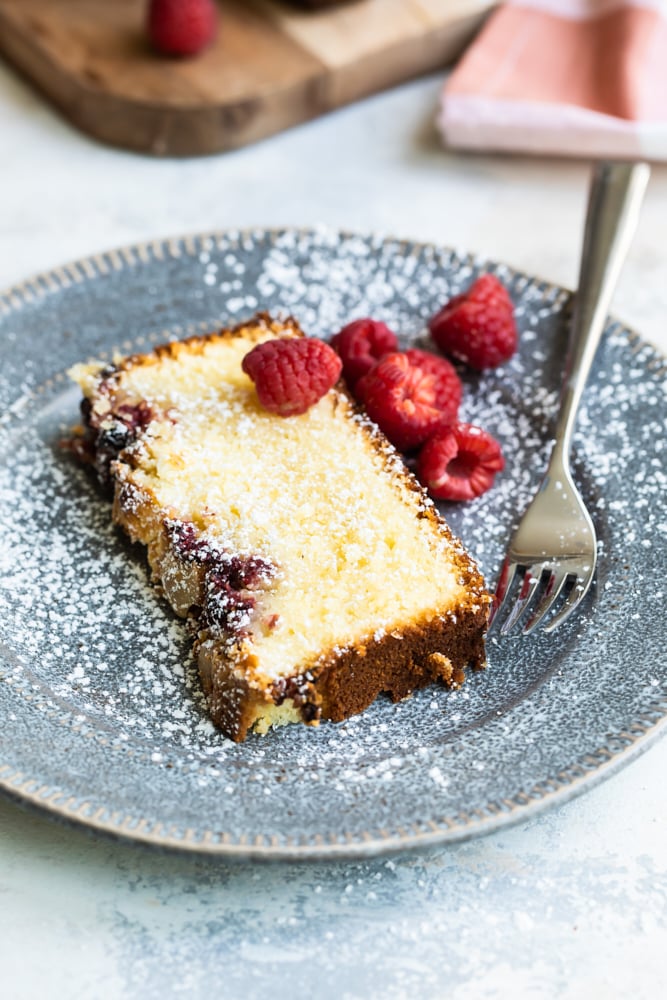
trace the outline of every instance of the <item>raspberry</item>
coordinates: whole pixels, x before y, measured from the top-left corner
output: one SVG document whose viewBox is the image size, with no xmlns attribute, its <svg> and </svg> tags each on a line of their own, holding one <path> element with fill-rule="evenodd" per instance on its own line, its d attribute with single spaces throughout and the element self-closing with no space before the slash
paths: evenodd
<svg viewBox="0 0 667 1000">
<path fill-rule="evenodd" d="M 260 403 L 268 411 L 286 417 L 304 413 L 322 397 L 336 382 L 341 375 L 342 361 L 332 348 L 322 341 L 312 338 L 270 340 L 256 346 L 243 359 L 242 368 L 255 384 Z"/>
<path fill-rule="evenodd" d="M 433 375 L 435 379 L 435 399 L 434 404 L 443 414 L 449 424 L 456 421 L 462 396 L 462 385 L 454 367 L 447 359 L 416 348 L 411 348 L 404 353 L 409 360 L 411 365 L 418 367 L 425 373 Z"/>
<path fill-rule="evenodd" d="M 504 461 L 499 444 L 490 434 L 475 425 L 460 423 L 449 429 L 437 432 L 426 443 L 418 456 L 417 471 L 418 477 L 434 498 L 449 500 L 468 500 L 480 496 L 492 486 L 496 473 L 504 468 Z"/>
<path fill-rule="evenodd" d="M 191 56 L 197 54 L 211 42 L 216 34 L 218 19 L 217 9 L 214 0 L 150 0 L 147 29 L 151 43 L 158 52 L 171 56 Z"/>
<path fill-rule="evenodd" d="M 382 358 L 358 385 L 367 412 L 398 450 L 407 451 L 417 447 L 447 422 L 447 417 L 436 407 L 436 376 L 412 364 L 405 353 L 391 353 Z"/>
<path fill-rule="evenodd" d="M 398 344 L 396 336 L 384 323 L 368 318 L 363 318 L 351 322 L 332 338 L 331 345 L 341 357 L 343 364 L 343 373 L 349 388 L 353 393 L 359 379 L 370 371 L 377 361 L 384 355 L 397 350 Z"/>
<path fill-rule="evenodd" d="M 429 322 L 429 328 L 436 343 L 443 352 L 461 360 L 478 370 L 494 367 L 508 360 L 517 348 L 517 332 L 512 302 L 506 290 L 497 277 L 491 274 L 486 274 L 479 277 L 466 292 L 451 299 Z"/>
</svg>

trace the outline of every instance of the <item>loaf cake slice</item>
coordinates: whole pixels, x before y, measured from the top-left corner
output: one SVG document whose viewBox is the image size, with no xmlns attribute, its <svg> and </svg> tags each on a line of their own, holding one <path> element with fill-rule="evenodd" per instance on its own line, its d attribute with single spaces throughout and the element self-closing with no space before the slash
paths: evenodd
<svg viewBox="0 0 667 1000">
<path fill-rule="evenodd" d="M 241 364 L 245 353 L 269 338 L 303 336 L 294 320 L 278 322 L 263 314 L 236 328 L 168 344 L 106 365 L 77 365 L 71 373 L 83 390 L 84 433 L 74 451 L 95 465 L 99 478 L 113 488 L 113 517 L 133 539 L 145 545 L 153 577 L 176 614 L 191 621 L 198 664 L 212 719 L 233 741 L 287 722 L 340 721 L 364 709 L 383 691 L 397 700 L 438 679 L 453 687 L 462 683 L 466 666 L 482 667 L 489 599 L 478 571 L 388 441 L 358 409 L 341 386 L 331 390 L 305 414 L 284 418 L 263 411 Z"/>
</svg>

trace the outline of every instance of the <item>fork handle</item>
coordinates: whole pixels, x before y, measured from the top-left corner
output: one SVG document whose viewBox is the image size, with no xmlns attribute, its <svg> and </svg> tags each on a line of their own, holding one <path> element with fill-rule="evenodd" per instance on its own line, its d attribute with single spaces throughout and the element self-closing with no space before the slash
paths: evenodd
<svg viewBox="0 0 667 1000">
<path fill-rule="evenodd" d="M 595 165 L 589 196 L 583 243 L 578 287 L 573 310 L 565 369 L 565 376 L 555 434 L 556 444 L 554 449 L 565 462 L 569 454 L 576 414 L 602 333 L 614 290 L 625 258 L 636 229 L 640 210 L 650 171 L 647 163 L 602 162 Z"/>
</svg>

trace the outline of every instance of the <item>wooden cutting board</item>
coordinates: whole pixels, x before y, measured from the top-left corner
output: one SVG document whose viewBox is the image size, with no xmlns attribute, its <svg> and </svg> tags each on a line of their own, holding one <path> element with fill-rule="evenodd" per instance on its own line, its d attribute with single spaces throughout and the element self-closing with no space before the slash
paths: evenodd
<svg viewBox="0 0 667 1000">
<path fill-rule="evenodd" d="M 221 30 L 215 45 L 193 60 L 169 60 L 155 55 L 147 44 L 142 26 L 146 0 L 0 0 L 0 52 L 43 92 L 76 126 L 104 142 L 142 152 L 175 156 L 207 154 L 242 146 L 382 89 L 445 65 L 459 53 L 491 6 L 491 0 L 362 0 L 319 11 L 301 11 L 277 0 L 220 0 Z"/>
</svg>

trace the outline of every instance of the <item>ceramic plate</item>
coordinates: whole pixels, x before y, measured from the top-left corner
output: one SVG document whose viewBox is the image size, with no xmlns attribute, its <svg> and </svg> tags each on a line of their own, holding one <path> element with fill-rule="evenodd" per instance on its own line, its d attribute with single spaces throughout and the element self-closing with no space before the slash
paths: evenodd
<svg viewBox="0 0 667 1000">
<path fill-rule="evenodd" d="M 286 230 L 224 233 L 153 243 L 101 255 L 42 275 L 0 296 L 0 453 L 0 784 L 7 793 L 53 814 L 120 837 L 187 851 L 240 856 L 288 858 L 366 855 L 476 836 L 563 800 L 614 770 L 666 726 L 665 613 L 665 360 L 636 336 L 613 322 L 606 331 L 580 414 L 573 466 L 599 533 L 601 552 L 597 580 L 579 615 L 553 635 L 489 642 L 489 666 L 455 692 L 433 687 L 396 706 L 384 697 L 359 717 L 317 728 L 289 727 L 235 746 L 209 724 L 184 628 L 148 585 L 143 557 L 110 524 L 110 507 L 58 443 L 77 418 L 78 392 L 63 373 L 77 360 L 136 350 L 245 318 L 259 308 L 296 315 L 308 333 L 326 336 L 357 315 L 371 314 L 391 324 L 408 344 L 423 342 L 425 318 L 482 270 L 495 270 L 513 293 L 521 335 L 520 353 L 504 368 L 482 376 L 465 375 L 464 418 L 484 425 L 502 441 L 507 467 L 492 491 L 470 505 L 448 506 L 444 513 L 493 582 L 513 525 L 535 488 L 547 454 L 564 355 L 569 294 L 511 269 L 440 248 L 352 234 Z"/>
</svg>

